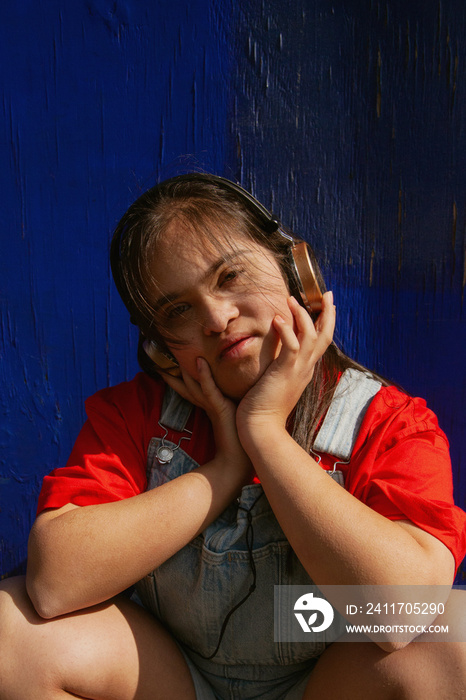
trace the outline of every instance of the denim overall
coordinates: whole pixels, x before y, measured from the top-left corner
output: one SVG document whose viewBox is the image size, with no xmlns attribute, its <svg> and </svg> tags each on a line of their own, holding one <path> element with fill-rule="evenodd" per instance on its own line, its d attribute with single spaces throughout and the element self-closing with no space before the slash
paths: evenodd
<svg viewBox="0 0 466 700">
<path fill-rule="evenodd" d="M 144 605 L 156 615 L 177 640 L 185 653 L 204 674 L 254 681 L 269 682 L 310 668 L 310 660 L 318 658 L 327 646 L 327 642 L 274 642 L 274 585 L 309 585 L 312 581 L 291 548 L 269 504 L 260 484 L 252 484 L 244 487 L 239 498 L 230 504 L 222 514 L 191 542 L 137 584 L 137 592 Z M 349 460 L 363 417 L 370 402 L 382 385 L 364 373 L 351 369 L 344 372 L 313 446 L 313 452 L 331 454 L 338 459 L 329 475 L 344 487 L 342 472 L 336 469 L 337 463 Z M 196 468 L 198 464 L 178 445 L 154 436 L 150 442 L 147 458 L 148 490 L 156 487 Z M 193 407 L 168 387 L 164 399 L 160 424 L 181 433 Z M 173 449 L 172 458 L 162 465 L 156 451 L 161 447 Z M 218 646 L 222 626 L 228 613 L 244 599 L 229 618 Z M 227 694 L 223 697 L 247 697 L 242 695 Z M 251 593 L 251 586 L 255 581 L 255 588 Z"/>
</svg>

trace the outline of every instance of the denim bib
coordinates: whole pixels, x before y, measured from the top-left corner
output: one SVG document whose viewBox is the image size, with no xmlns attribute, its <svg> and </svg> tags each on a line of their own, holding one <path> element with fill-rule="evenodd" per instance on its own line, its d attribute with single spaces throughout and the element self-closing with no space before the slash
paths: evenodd
<svg viewBox="0 0 466 700">
<path fill-rule="evenodd" d="M 181 645 L 199 668 L 218 673 L 221 664 L 225 674 L 236 674 L 243 678 L 254 678 L 256 666 L 270 667 L 270 676 L 276 677 L 281 666 L 283 673 L 304 668 L 309 659 L 319 657 L 328 642 L 274 642 L 274 585 L 308 585 L 313 583 L 291 548 L 269 504 L 260 483 L 244 486 L 239 498 L 230 504 L 222 514 L 197 537 L 137 584 L 137 592 L 145 606 L 156 615 Z M 334 454 L 340 461 L 349 460 L 364 413 L 381 384 L 362 372 L 347 370 L 342 376 L 313 447 L 313 451 Z M 176 444 L 154 436 L 150 443 L 147 458 L 148 489 L 154 488 L 196 468 L 198 464 Z M 192 406 L 170 389 L 166 390 L 160 423 L 175 430 L 183 431 Z M 219 647 L 213 659 L 209 658 L 217 648 L 223 624 L 229 612 L 242 601 L 228 619 Z M 343 486 L 342 472 L 335 468 L 328 474 Z M 169 461 L 160 464 L 160 447 L 168 449 Z M 255 590 L 248 596 L 254 578 Z"/>
</svg>

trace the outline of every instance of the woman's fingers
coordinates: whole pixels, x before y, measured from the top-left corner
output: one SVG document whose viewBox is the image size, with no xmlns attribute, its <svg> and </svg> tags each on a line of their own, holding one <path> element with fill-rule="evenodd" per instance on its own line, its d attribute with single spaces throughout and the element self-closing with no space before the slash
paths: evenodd
<svg viewBox="0 0 466 700">
<path fill-rule="evenodd" d="M 233 405 L 221 392 L 217 386 L 212 375 L 209 364 L 204 358 L 200 357 L 197 360 L 198 379 L 195 379 L 189 374 L 185 370 L 181 369 L 181 377 L 174 377 L 170 375 L 164 376 L 165 381 L 178 393 L 187 400 L 205 410 L 212 421 L 216 416 L 221 417 L 234 416 L 234 409 Z"/>
<path fill-rule="evenodd" d="M 225 398 L 217 386 L 213 378 L 208 362 L 203 357 L 198 357 L 197 362 L 198 378 L 199 376 L 198 384 L 203 394 L 211 403 L 219 405 L 225 401 Z"/>
<path fill-rule="evenodd" d="M 175 377 L 167 373 L 163 373 L 162 375 L 165 382 L 173 389 L 184 398 L 192 403 L 197 405 L 197 401 L 196 401 L 192 391 L 190 391 L 187 385 L 185 376 L 182 373 L 182 377 Z"/>
<path fill-rule="evenodd" d="M 309 314 L 298 302 L 294 297 L 290 297 L 288 303 L 294 317 L 299 336 L 300 333 L 313 337 L 312 328 L 318 336 L 323 333 L 332 338 L 335 324 L 335 307 L 333 303 L 333 293 L 330 291 L 325 293 L 322 298 L 322 310 L 314 324 Z"/>
<path fill-rule="evenodd" d="M 278 358 L 282 359 L 289 354 L 295 354 L 299 352 L 300 348 L 300 342 L 298 337 L 293 328 L 292 323 L 287 322 L 282 316 L 278 315 L 273 318 L 273 324 L 274 328 L 277 333 L 282 346 Z"/>
<path fill-rule="evenodd" d="M 322 354 L 331 343 L 332 342 L 335 329 L 336 313 L 336 308 L 333 302 L 333 294 L 330 290 L 323 295 L 322 306 L 322 310 L 317 319 L 315 325 L 315 329 L 318 337 L 318 341 L 320 348 L 324 347 Z"/>
<path fill-rule="evenodd" d="M 175 377 L 166 373 L 163 374 L 164 381 L 180 395 L 187 400 L 203 408 L 206 402 L 205 391 L 200 379 L 198 382 L 181 367 L 181 376 Z M 207 365 L 207 371 L 204 367 L 202 373 L 204 378 L 210 371 Z"/>
<path fill-rule="evenodd" d="M 332 341 L 335 324 L 335 308 L 333 304 L 333 295 L 330 291 L 323 294 L 322 311 L 314 324 L 308 312 L 291 296 L 288 301 L 289 307 L 293 317 L 293 325 L 285 320 L 280 316 L 276 316 L 274 320 L 274 326 L 282 345 L 280 352 L 277 358 L 278 364 L 301 357 L 307 362 L 318 359 L 325 351 Z"/>
</svg>

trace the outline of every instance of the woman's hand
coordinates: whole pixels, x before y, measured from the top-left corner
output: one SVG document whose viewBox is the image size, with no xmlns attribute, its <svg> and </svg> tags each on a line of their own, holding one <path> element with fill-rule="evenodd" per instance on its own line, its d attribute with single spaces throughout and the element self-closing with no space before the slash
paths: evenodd
<svg viewBox="0 0 466 700">
<path fill-rule="evenodd" d="M 181 378 L 163 374 L 164 380 L 178 393 L 184 398 L 204 410 L 212 423 L 217 451 L 215 457 L 234 465 L 240 471 L 242 467 L 247 475 L 246 481 L 250 479 L 252 468 L 250 461 L 243 449 L 239 440 L 236 425 L 236 405 L 221 393 L 214 380 L 208 363 L 203 357 L 197 358 L 198 381 L 188 374 L 185 370 L 181 369 Z"/>
<path fill-rule="evenodd" d="M 335 325 L 335 311 L 332 292 L 326 292 L 323 296 L 321 312 L 315 324 L 306 310 L 291 296 L 288 301 L 293 318 L 292 324 L 277 315 L 272 322 L 281 346 L 278 355 L 255 385 L 247 393 L 240 403 L 237 410 L 237 426 L 241 436 L 241 432 L 254 424 L 267 424 L 268 428 L 285 428 L 287 419 L 313 375 L 315 364 L 331 344 Z"/>
<path fill-rule="evenodd" d="M 174 390 L 184 398 L 205 411 L 209 417 L 212 423 L 222 421 L 234 420 L 235 406 L 232 401 L 223 395 L 216 385 L 207 362 L 204 358 L 198 356 L 197 361 L 198 380 L 196 380 L 181 367 L 181 377 L 175 377 L 166 373 L 162 373 L 165 382 L 171 386 Z"/>
</svg>

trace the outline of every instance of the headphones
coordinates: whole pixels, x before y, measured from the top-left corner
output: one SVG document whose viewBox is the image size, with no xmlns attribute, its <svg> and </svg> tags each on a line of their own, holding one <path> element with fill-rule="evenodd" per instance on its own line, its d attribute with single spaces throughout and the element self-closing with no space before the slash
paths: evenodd
<svg viewBox="0 0 466 700">
<path fill-rule="evenodd" d="M 156 195 L 160 191 L 169 186 L 185 182 L 202 182 L 215 185 L 219 188 L 236 195 L 255 216 L 266 234 L 278 233 L 288 244 L 289 254 L 289 262 L 292 274 L 290 291 L 311 315 L 321 311 L 322 294 L 312 260 L 313 255 L 309 246 L 305 241 L 294 237 L 285 232 L 277 218 L 243 187 L 223 177 L 200 173 L 190 173 L 165 180 L 152 188 L 149 192 Z M 142 369 L 150 374 L 154 371 L 180 376 L 180 371 L 175 359 L 172 355 L 158 346 L 155 342 L 144 337 L 141 332 L 138 351 L 138 358 Z M 111 245 L 110 256 L 112 272 L 116 286 L 129 312 L 133 315 L 133 303 L 128 292 L 122 269 L 121 258 L 121 246 L 126 230 L 126 214 L 116 229 Z M 146 361 L 150 357 L 150 364 Z"/>
</svg>

